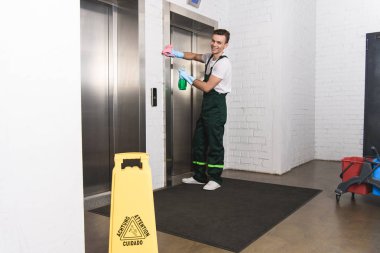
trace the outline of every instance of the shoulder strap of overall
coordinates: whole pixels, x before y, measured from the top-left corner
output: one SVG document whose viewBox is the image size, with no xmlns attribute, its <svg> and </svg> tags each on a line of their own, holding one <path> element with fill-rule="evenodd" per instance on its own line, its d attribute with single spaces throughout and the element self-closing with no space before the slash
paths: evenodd
<svg viewBox="0 0 380 253">
<path fill-rule="evenodd" d="M 206 65 L 205 66 L 205 73 L 206 73 L 208 65 L 211 60 L 213 56 L 212 54 L 207 61 Z"/>
<path fill-rule="evenodd" d="M 205 66 L 205 73 L 206 73 L 208 65 L 211 60 L 213 56 L 214 55 L 211 55 L 207 62 Z M 214 65 L 221 59 L 225 58 L 229 58 L 225 55 L 221 55 L 217 60 Z"/>
</svg>

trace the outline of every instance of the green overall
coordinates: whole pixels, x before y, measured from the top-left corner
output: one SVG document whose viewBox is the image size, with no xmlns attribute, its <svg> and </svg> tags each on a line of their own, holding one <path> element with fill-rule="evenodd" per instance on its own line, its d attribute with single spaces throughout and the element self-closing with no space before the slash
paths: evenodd
<svg viewBox="0 0 380 253">
<path fill-rule="evenodd" d="M 194 175 L 193 178 L 200 182 L 208 183 L 208 175 L 210 180 L 214 181 L 220 184 L 223 182 L 221 176 L 224 165 L 224 150 L 223 143 L 224 127 L 227 117 L 226 98 L 226 94 L 220 94 L 213 89 L 209 92 L 203 94 L 203 98 L 201 112 L 199 119 L 197 121 L 193 139 L 192 151 Z M 204 82 L 207 82 L 212 73 L 213 66 L 208 75 L 206 73 L 207 67 L 212 57 L 212 55 L 207 62 L 205 69 L 205 73 Z M 222 56 L 216 61 L 218 61 L 227 56 Z"/>
</svg>

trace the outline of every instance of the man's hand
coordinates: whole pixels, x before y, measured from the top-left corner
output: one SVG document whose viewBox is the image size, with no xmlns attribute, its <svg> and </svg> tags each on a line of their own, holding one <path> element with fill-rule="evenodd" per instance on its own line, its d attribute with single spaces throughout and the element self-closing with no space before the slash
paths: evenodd
<svg viewBox="0 0 380 253">
<path fill-rule="evenodd" d="M 179 78 L 185 79 L 190 85 L 192 85 L 195 79 L 194 77 L 189 75 L 183 68 L 181 68 L 177 71 L 179 71 Z"/>
<path fill-rule="evenodd" d="M 184 53 L 179 51 L 174 50 L 172 45 L 167 45 L 161 53 L 165 56 L 168 57 L 182 58 L 184 57 Z"/>
</svg>

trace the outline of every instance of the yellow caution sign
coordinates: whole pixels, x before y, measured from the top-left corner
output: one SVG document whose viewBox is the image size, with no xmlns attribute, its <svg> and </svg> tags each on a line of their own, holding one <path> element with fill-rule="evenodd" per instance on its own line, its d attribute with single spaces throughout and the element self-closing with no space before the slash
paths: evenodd
<svg viewBox="0 0 380 253">
<path fill-rule="evenodd" d="M 151 172 L 149 164 L 149 156 L 145 153 L 120 153 L 115 155 L 115 166 L 113 170 L 112 182 L 110 220 L 109 253 L 158 253 L 156 227 L 155 218 Z"/>
</svg>

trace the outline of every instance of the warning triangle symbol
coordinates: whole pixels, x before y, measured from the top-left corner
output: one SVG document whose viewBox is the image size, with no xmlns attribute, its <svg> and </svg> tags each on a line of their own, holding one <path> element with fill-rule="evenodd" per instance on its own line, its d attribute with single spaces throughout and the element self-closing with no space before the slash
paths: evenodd
<svg viewBox="0 0 380 253">
<path fill-rule="evenodd" d="M 141 239 L 145 239 L 145 237 L 141 230 L 141 229 L 137 224 L 133 216 L 130 220 L 130 221 L 127 226 L 127 228 L 122 235 L 120 239 L 123 240 L 128 240 Z"/>
</svg>

